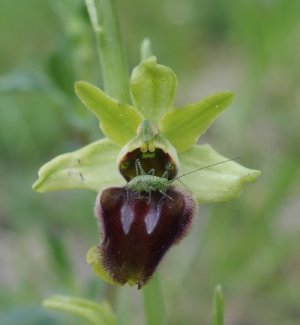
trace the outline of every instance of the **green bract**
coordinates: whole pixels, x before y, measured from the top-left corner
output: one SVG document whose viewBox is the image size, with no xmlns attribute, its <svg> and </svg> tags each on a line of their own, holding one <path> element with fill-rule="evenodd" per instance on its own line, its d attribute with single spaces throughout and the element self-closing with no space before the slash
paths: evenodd
<svg viewBox="0 0 300 325">
<path fill-rule="evenodd" d="M 137 149 L 127 144 L 138 143 L 135 137 L 144 136 L 143 132 L 137 133 L 139 125 L 145 120 L 150 120 L 157 126 L 158 134 L 153 134 L 153 141 L 148 139 L 150 144 L 169 152 L 174 153 L 174 161 L 178 162 L 179 175 L 227 159 L 217 153 L 209 145 L 196 145 L 199 136 L 203 134 L 216 117 L 232 102 L 233 94 L 229 92 L 222 92 L 209 96 L 194 104 L 190 104 L 179 108 L 174 108 L 173 101 L 177 83 L 175 74 L 170 68 L 157 64 L 155 57 L 150 57 L 134 69 L 130 81 L 130 87 L 133 106 L 121 103 L 107 95 L 100 89 L 89 83 L 82 81 L 77 82 L 75 86 L 76 93 L 85 106 L 93 112 L 100 121 L 100 127 L 107 138 L 98 141 L 76 151 L 58 156 L 43 166 L 39 172 L 39 179 L 33 184 L 33 189 L 39 192 L 77 188 L 89 189 L 98 192 L 109 186 L 123 186 L 125 182 L 118 172 L 117 160 L 121 152 Z M 192 192 L 199 202 L 217 202 L 229 200 L 237 197 L 240 193 L 244 183 L 253 181 L 260 175 L 260 171 L 248 169 L 233 161 L 212 167 L 200 172 L 189 175 L 181 179 L 188 190 Z"/>
</svg>

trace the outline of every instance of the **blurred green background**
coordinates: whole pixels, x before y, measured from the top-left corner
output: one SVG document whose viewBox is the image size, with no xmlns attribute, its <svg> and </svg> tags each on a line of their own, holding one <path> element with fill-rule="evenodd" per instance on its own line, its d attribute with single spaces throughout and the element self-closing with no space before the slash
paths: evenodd
<svg viewBox="0 0 300 325">
<path fill-rule="evenodd" d="M 208 324 L 211 316 L 211 303 L 214 286 L 220 282 L 223 286 L 226 302 L 226 324 L 235 325 L 279 324 L 284 325 L 300 324 L 300 91 L 300 35 L 300 0 L 255 0 L 251 1 L 199 0 L 149 0 L 116 2 L 131 70 L 139 61 L 139 46 L 145 36 L 150 37 L 159 62 L 169 66 L 176 72 L 179 82 L 177 104 L 193 102 L 210 93 L 227 89 L 237 93 L 234 103 L 213 125 L 200 141 L 210 143 L 221 153 L 229 157 L 241 155 L 241 163 L 251 168 L 261 169 L 264 173 L 255 184 L 247 185 L 239 200 L 210 206 L 201 206 L 191 234 L 179 245 L 173 248 L 159 267 L 166 299 L 169 324 Z M 96 120 L 80 104 L 73 91 L 74 80 L 87 80 L 101 86 L 101 75 L 94 40 L 83 1 L 67 0 L 32 0 L 22 1 L 0 0 L 0 321 L 0 325 L 27 324 L 85 324 L 71 316 L 43 310 L 40 304 L 43 299 L 55 293 L 81 296 L 98 300 L 105 298 L 107 288 L 91 271 L 85 260 L 87 249 L 98 241 L 98 231 L 93 212 L 95 193 L 82 191 L 56 192 L 41 195 L 30 191 L 39 167 L 48 160 L 61 153 L 73 150 L 101 137 Z M 120 324 L 143 324 L 143 311 L 139 292 L 135 288 L 122 288 L 116 308 L 120 316 Z"/>
</svg>

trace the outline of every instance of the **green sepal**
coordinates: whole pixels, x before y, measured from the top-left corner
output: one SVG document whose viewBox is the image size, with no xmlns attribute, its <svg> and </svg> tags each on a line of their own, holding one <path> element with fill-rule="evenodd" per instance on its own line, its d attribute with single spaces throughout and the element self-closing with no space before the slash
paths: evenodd
<svg viewBox="0 0 300 325">
<path fill-rule="evenodd" d="M 133 70 L 130 82 L 130 87 L 133 103 L 142 113 L 146 119 L 157 121 L 161 118 L 162 115 L 172 108 L 177 84 L 176 74 L 168 67 L 156 63 L 156 57 L 152 56 L 144 61 L 136 67 Z"/>
<path fill-rule="evenodd" d="M 116 325 L 116 317 L 113 313 L 109 304 L 104 301 L 100 303 L 95 302 L 90 300 L 76 297 L 64 296 L 58 296 L 53 296 L 43 301 L 43 306 L 52 309 L 62 311 L 79 316 L 87 320 L 94 325 Z"/>
<path fill-rule="evenodd" d="M 174 146 L 180 152 L 186 150 L 196 143 L 200 135 L 204 133 L 210 125 L 216 118 L 232 101 L 234 95 L 229 92 L 220 92 L 222 93 L 217 93 L 210 96 L 206 97 L 197 103 L 186 105 L 180 108 L 176 108 L 166 113 L 159 122 L 158 126 L 160 130 Z"/>
<path fill-rule="evenodd" d="M 39 192 L 43 192 L 55 190 L 78 189 L 88 189 L 98 192 L 107 187 L 119 185 L 124 185 L 124 181 L 117 171 L 116 163 L 116 159 L 121 148 L 112 141 L 108 139 L 101 139 L 78 150 L 58 156 L 41 167 L 38 173 L 39 177 L 37 181 L 33 185 L 33 190 Z"/>
<path fill-rule="evenodd" d="M 120 102 L 108 96 L 107 94 L 97 87 L 85 81 L 79 81 L 75 83 L 75 92 L 85 106 L 95 114 L 100 121 L 100 128 L 106 136 L 117 143 L 122 146 L 129 141 L 132 137 L 136 135 L 137 128 L 141 122 L 143 118 L 140 112 L 132 106 L 120 103 Z"/>
<path fill-rule="evenodd" d="M 222 202 L 237 198 L 241 193 L 243 186 L 246 182 L 253 182 L 261 173 L 260 171 L 246 168 L 234 161 L 228 161 L 213 167 L 209 167 L 191 174 L 184 176 L 180 180 L 195 197 L 199 203 Z M 227 160 L 229 159 L 220 155 L 209 145 L 195 146 L 180 154 L 179 155 L 179 160 L 182 168 L 179 175 L 191 172 L 191 171 Z"/>
</svg>

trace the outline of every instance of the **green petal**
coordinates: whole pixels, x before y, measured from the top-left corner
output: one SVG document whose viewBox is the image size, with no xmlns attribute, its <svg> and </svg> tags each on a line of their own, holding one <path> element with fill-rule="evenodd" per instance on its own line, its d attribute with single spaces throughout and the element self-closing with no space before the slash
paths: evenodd
<svg viewBox="0 0 300 325">
<path fill-rule="evenodd" d="M 199 202 L 203 203 L 214 202 L 219 202 L 226 201 L 237 198 L 240 194 L 244 183 L 249 182 L 253 182 L 262 173 L 259 171 L 246 168 L 234 161 L 229 161 L 185 176 L 180 179 L 190 192 L 192 192 Z M 194 146 L 183 153 L 179 154 L 179 159 L 181 163 L 181 175 L 197 169 L 221 162 L 228 159 L 218 153 L 208 145 L 203 145 L 199 146 Z"/>
<path fill-rule="evenodd" d="M 106 302 L 97 303 L 91 300 L 76 297 L 64 296 L 53 296 L 43 301 L 43 305 L 44 307 L 69 313 L 80 316 L 87 320 L 92 324 L 97 325 L 112 325 L 116 324 L 116 318 L 111 309 L 110 305 Z"/>
<path fill-rule="evenodd" d="M 121 185 L 125 184 L 117 169 L 116 160 L 121 148 L 109 139 L 102 139 L 78 150 L 58 156 L 41 167 L 38 173 L 39 177 L 33 186 L 34 191 L 43 192 L 54 190 L 77 189 L 86 189 L 93 190 L 97 192 L 102 190 L 107 187 Z"/>
<path fill-rule="evenodd" d="M 152 56 L 148 59 L 144 61 L 134 69 L 131 78 L 130 83 L 132 99 L 134 104 L 142 113 L 146 119 L 156 121 L 173 106 L 173 102 L 176 89 L 177 81 L 175 73 L 168 67 L 156 63 L 156 58 Z"/>
<path fill-rule="evenodd" d="M 128 105 L 122 104 L 118 101 L 110 97 L 97 87 L 87 82 L 81 81 L 75 82 L 75 92 L 85 106 L 95 114 L 100 121 L 100 127 L 105 135 L 120 145 L 123 145 L 136 135 L 137 128 L 143 118 L 140 112 L 133 107 Z"/>
<path fill-rule="evenodd" d="M 159 122 L 159 129 L 175 147 L 178 151 L 182 151 L 186 150 L 194 144 L 196 143 L 200 135 L 204 133 L 217 116 L 231 103 L 234 95 L 229 92 L 221 92 L 207 97 L 195 104 L 187 105 L 181 108 L 177 108 L 165 114 Z"/>
</svg>

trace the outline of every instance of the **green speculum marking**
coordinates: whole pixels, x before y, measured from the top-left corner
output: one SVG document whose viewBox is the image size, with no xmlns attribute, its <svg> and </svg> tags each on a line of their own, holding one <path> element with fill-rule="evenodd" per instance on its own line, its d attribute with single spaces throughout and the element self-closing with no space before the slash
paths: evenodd
<svg viewBox="0 0 300 325">
<path fill-rule="evenodd" d="M 142 159 L 149 159 L 147 158 L 154 159 L 156 155 L 156 153 L 154 152 L 144 152 L 146 153 L 142 153 Z"/>
</svg>

